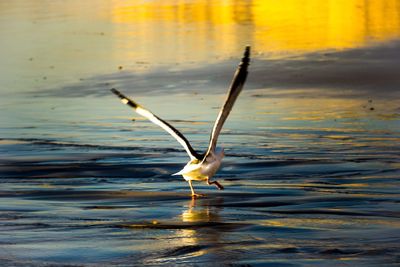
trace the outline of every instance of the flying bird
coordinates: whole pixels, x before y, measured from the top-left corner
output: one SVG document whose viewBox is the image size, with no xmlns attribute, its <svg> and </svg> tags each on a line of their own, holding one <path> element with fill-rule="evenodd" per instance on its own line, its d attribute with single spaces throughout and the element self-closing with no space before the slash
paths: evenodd
<svg viewBox="0 0 400 267">
<path fill-rule="evenodd" d="M 122 103 L 127 105 L 134 109 L 137 113 L 146 118 L 163 129 L 171 135 L 183 146 L 190 158 L 190 160 L 181 171 L 180 171 L 172 175 L 182 175 L 184 179 L 188 182 L 192 193 L 192 197 L 197 197 L 202 195 L 195 193 L 192 183 L 192 181 L 204 181 L 209 185 L 215 185 L 219 190 L 223 190 L 225 188 L 217 181 L 212 181 L 211 179 L 220 167 L 224 154 L 224 148 L 217 149 L 216 147 L 218 138 L 224 123 L 226 120 L 236 100 L 242 89 L 247 77 L 248 71 L 247 71 L 250 61 L 250 48 L 248 45 L 245 49 L 244 55 L 235 73 L 228 92 L 227 97 L 222 107 L 214 124 L 210 137 L 208 148 L 204 154 L 200 154 L 195 151 L 183 134 L 166 121 L 162 119 L 141 105 L 130 99 L 114 88 L 110 90 L 120 98 Z"/>
</svg>

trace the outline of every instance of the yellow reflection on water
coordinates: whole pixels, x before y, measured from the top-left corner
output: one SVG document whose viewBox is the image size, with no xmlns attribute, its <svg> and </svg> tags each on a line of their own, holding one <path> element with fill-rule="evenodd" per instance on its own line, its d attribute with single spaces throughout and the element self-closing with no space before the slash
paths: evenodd
<svg viewBox="0 0 400 267">
<path fill-rule="evenodd" d="M 231 58 L 237 59 L 241 54 L 245 45 L 252 45 L 255 57 L 278 57 L 282 55 L 304 53 L 328 49 L 345 49 L 365 46 L 375 42 L 383 42 L 395 39 L 400 37 L 400 0 L 339 0 L 331 1 L 309 0 L 227 0 L 221 1 L 199 0 L 128 0 L 124 1 L 108 0 L 100 0 L 93 4 L 89 1 L 41 1 L 0 1 L 0 16 L 2 20 L 0 27 L 2 59 L 3 64 L 0 68 L 3 78 L 0 85 L 4 88 L 14 88 L 17 80 L 20 91 L 33 86 L 43 88 L 99 73 L 107 73 L 123 70 L 147 71 L 167 64 L 171 70 L 171 64 L 208 64 Z"/>
<path fill-rule="evenodd" d="M 201 206 L 196 206 L 196 200 L 192 199 L 189 204 L 187 210 L 182 212 L 181 219 L 184 224 L 189 224 L 194 226 L 198 226 L 204 223 L 217 223 L 221 220 L 217 210 L 211 210 L 209 205 L 211 204 L 206 201 L 204 203 L 203 201 Z M 218 230 L 210 228 L 204 231 L 200 227 L 196 228 L 191 229 L 182 229 L 178 230 L 178 236 L 181 237 L 179 242 L 184 245 L 189 246 L 197 245 L 206 240 L 208 242 L 214 243 L 218 243 L 220 238 L 221 238 L 221 234 Z M 197 255 L 201 255 L 207 252 L 202 250 L 197 252 Z M 216 201 L 219 202 L 219 200 Z"/>
<path fill-rule="evenodd" d="M 395 220 L 383 220 L 372 218 L 361 218 L 350 220 L 346 220 L 331 218 L 286 218 L 282 219 L 273 219 L 262 222 L 262 225 L 276 227 L 300 228 L 311 229 L 330 229 L 333 227 L 337 227 L 339 228 L 352 225 L 360 225 L 364 226 L 373 225 L 381 225 L 391 227 L 399 227 L 400 223 Z"/>
<path fill-rule="evenodd" d="M 265 120 L 266 117 L 279 117 L 279 120 L 286 121 L 312 121 L 316 122 L 329 121 L 340 121 L 340 123 L 350 123 L 355 126 L 362 119 L 393 120 L 398 120 L 400 116 L 398 109 L 397 99 L 389 100 L 376 99 L 372 101 L 364 98 L 348 98 L 333 94 L 329 97 L 325 97 L 317 94 L 318 90 L 285 90 L 281 89 L 279 90 L 261 89 L 243 93 L 249 96 L 241 101 L 246 105 L 251 105 L 258 110 L 257 116 L 253 119 Z M 275 97 L 275 93 L 282 95 L 287 95 L 287 97 Z M 317 98 L 310 97 L 315 93 Z M 292 91 L 294 97 L 291 97 Z"/>
<path fill-rule="evenodd" d="M 385 40 L 398 37 L 400 34 L 399 1 L 395 0 L 383 1 L 348 0 L 327 1 L 313 0 L 302 1 L 292 0 L 275 1 L 271 0 L 261 0 L 256 3 L 254 10 L 255 40 L 255 45 L 264 49 L 266 48 L 274 50 L 303 50 L 305 51 L 334 48 L 350 48 L 363 45 L 371 39 L 380 40 Z"/>
<path fill-rule="evenodd" d="M 376 1 L 354 0 L 323 1 L 317 0 L 284 0 L 280 1 L 270 0 L 232 0 L 211 2 L 206 0 L 188 1 L 179 1 L 117 1 L 113 2 L 112 19 L 117 24 L 130 24 L 138 27 L 147 26 L 139 32 L 131 32 L 146 40 L 152 37 L 174 45 L 179 49 L 190 49 L 192 53 L 209 48 L 217 49 L 219 54 L 223 55 L 242 49 L 243 45 L 248 43 L 253 45 L 259 52 L 310 51 L 325 49 L 340 49 L 358 47 L 366 44 L 370 41 L 382 41 L 400 37 L 400 5 L 398 0 Z"/>
</svg>

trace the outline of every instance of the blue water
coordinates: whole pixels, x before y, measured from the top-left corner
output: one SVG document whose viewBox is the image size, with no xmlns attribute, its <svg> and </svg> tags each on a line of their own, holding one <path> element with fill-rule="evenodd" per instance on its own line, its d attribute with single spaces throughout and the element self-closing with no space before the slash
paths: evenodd
<svg viewBox="0 0 400 267">
<path fill-rule="evenodd" d="M 326 266 L 375 265 L 396 266 L 400 258 L 399 168 L 400 164 L 399 119 L 396 101 L 387 99 L 316 97 L 312 98 L 290 97 L 270 97 L 270 90 L 244 90 L 227 122 L 219 142 L 226 150 L 226 158 L 215 178 L 225 186 L 224 192 L 203 184 L 195 184 L 196 190 L 207 196 L 191 200 L 189 186 L 181 177 L 171 176 L 186 164 L 188 157 L 176 141 L 157 127 L 136 115 L 106 90 L 95 96 L 54 96 L 22 94 L 11 97 L 3 107 L 0 147 L 1 196 L 0 209 L 0 258 L 2 263 L 19 266 L 52 264 L 115 265 L 212 265 L 295 266 L 322 265 Z M 182 87 L 171 93 L 136 92 L 133 87 L 125 92 L 172 123 L 183 132 L 199 151 L 206 148 L 211 127 L 224 97 L 223 93 L 206 91 L 187 92 Z M 84 91 L 90 87 L 83 82 L 74 86 Z"/>
<path fill-rule="evenodd" d="M 0 28 L 2 60 L 0 86 L 0 266 L 174 266 L 180 264 L 184 266 L 400 266 L 400 139 L 399 68 L 400 44 L 394 32 L 398 24 L 395 15 L 382 28 L 382 36 L 363 33 L 364 40 L 336 50 L 312 50 L 314 40 L 300 40 L 303 49 L 311 52 L 282 50 L 270 55 L 269 48 L 280 46 L 266 38 L 265 47 L 258 41 L 260 29 L 245 20 L 227 20 L 215 29 L 210 21 L 190 21 L 192 13 L 202 9 L 201 1 L 196 4 L 199 9 L 187 9 L 187 23 L 163 21 L 169 9 L 165 6 L 139 25 L 123 16 L 126 9 L 110 11 L 107 0 L 89 8 L 81 1 L 65 6 L 60 2 L 37 1 L 33 2 L 2 1 L 0 11 L 2 24 Z M 207 148 L 210 132 L 241 54 L 242 46 L 251 44 L 254 51 L 246 85 L 223 129 L 218 144 L 225 148 L 226 155 L 221 169 L 214 177 L 226 188 L 223 192 L 205 184 L 194 183 L 195 191 L 206 196 L 196 199 L 191 199 L 189 185 L 180 176 L 170 176 L 182 168 L 189 159 L 181 146 L 169 135 L 122 104 L 109 90 L 114 87 L 127 94 L 179 129 L 200 153 Z M 305 30 L 320 27 L 321 14 L 310 13 Z M 283 31 L 277 41 L 297 40 L 299 32 Z M 286 30 L 294 21 L 276 21 Z M 257 11 L 257 5 L 249 2 L 244 11 L 250 8 Z M 278 29 L 265 26 L 261 32 Z M 384 14 L 398 14 L 382 8 Z M 226 35 L 214 34 L 220 28 Z M 378 29 L 371 15 L 371 25 Z"/>
</svg>

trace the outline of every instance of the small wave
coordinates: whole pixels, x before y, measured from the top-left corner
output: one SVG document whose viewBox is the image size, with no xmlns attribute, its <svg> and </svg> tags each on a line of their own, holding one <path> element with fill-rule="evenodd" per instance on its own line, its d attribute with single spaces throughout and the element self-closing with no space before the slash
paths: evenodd
<svg viewBox="0 0 400 267">
<path fill-rule="evenodd" d="M 25 138 L 8 138 L 6 139 L 0 138 L 0 141 L 4 142 L 8 142 L 11 144 L 27 144 L 40 145 L 56 147 L 68 147 L 83 148 L 87 148 L 103 150 L 137 150 L 141 149 L 140 147 L 136 147 L 108 146 L 101 145 L 85 144 L 81 144 L 68 142 L 64 142 L 47 139 Z"/>
<path fill-rule="evenodd" d="M 319 252 L 320 254 L 329 255 L 354 255 L 358 254 L 362 252 L 361 250 L 353 250 L 351 249 L 345 250 L 337 248 L 331 248 L 333 249 L 329 249 L 323 250 Z"/>
<path fill-rule="evenodd" d="M 116 199 L 123 199 L 138 202 L 146 202 L 150 200 L 155 201 L 176 200 L 180 200 L 187 199 L 187 193 L 165 192 L 149 192 L 141 191 L 113 190 L 73 190 L 56 188 L 54 189 L 30 190 L 19 190 L 18 192 L 10 191 L 0 191 L 0 197 L 18 197 L 35 200 L 43 200 L 62 201 L 67 200 L 72 201 L 93 200 Z M 83 209 L 90 209 L 98 207 L 102 207 L 104 210 L 105 204 L 100 206 L 84 206 Z M 115 208 L 112 206 L 108 206 L 111 210 Z M 127 206 L 123 206 L 122 208 L 127 208 Z"/>
<path fill-rule="evenodd" d="M 161 148 L 153 147 L 149 148 L 136 146 L 111 146 L 107 145 L 87 144 L 82 144 L 70 142 L 66 142 L 53 140 L 49 139 L 23 138 L 14 138 L 16 139 L 10 138 L 5 139 L 0 137 L 0 142 L 4 142 L 6 144 L 26 144 L 48 146 L 58 148 L 79 148 L 86 149 L 105 150 L 128 151 L 147 151 L 167 153 L 178 152 L 182 152 L 182 149 L 166 148 Z"/>
<path fill-rule="evenodd" d="M 376 216 L 376 214 L 365 212 L 346 211 L 342 210 L 324 209 L 297 209 L 295 210 L 269 210 L 268 212 L 272 213 L 281 214 L 306 214 L 310 215 L 315 214 L 324 215 L 328 215 L 357 216 Z"/>
<path fill-rule="evenodd" d="M 226 231 L 228 230 L 235 229 L 249 225 L 247 224 L 241 223 L 221 222 L 186 222 L 188 223 L 182 222 L 162 222 L 154 221 L 152 222 L 142 222 L 123 224 L 116 226 L 118 227 L 132 229 L 171 229 L 169 230 L 178 229 L 190 229 L 211 228 L 215 228 Z"/>
</svg>

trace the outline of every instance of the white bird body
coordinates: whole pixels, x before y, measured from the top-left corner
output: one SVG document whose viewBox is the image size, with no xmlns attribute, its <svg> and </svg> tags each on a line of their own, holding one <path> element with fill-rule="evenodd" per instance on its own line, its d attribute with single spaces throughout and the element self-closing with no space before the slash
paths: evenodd
<svg viewBox="0 0 400 267">
<path fill-rule="evenodd" d="M 213 177 L 220 167 L 222 160 L 224 156 L 224 152 L 222 149 L 221 153 L 216 154 L 212 153 L 206 158 L 202 161 L 195 159 L 188 162 L 182 170 L 176 173 L 172 175 L 182 175 L 186 181 L 192 180 L 201 181 L 206 181 Z"/>
<path fill-rule="evenodd" d="M 247 70 L 250 59 L 250 47 L 246 47 L 244 56 L 236 71 L 228 93 L 227 98 L 218 115 L 211 133 L 209 145 L 207 151 L 203 154 L 198 154 L 191 146 L 188 140 L 180 132 L 167 122 L 163 120 L 142 106 L 127 97 L 114 88 L 110 90 L 119 97 L 122 103 L 126 104 L 133 108 L 136 112 L 162 128 L 174 137 L 184 148 L 190 157 L 190 161 L 185 166 L 182 170 L 172 175 L 182 175 L 185 180 L 188 181 L 193 197 L 200 196 L 195 193 L 192 185 L 192 181 L 205 181 L 209 185 L 213 184 L 220 190 L 224 189 L 222 185 L 217 181 L 212 181 L 210 180 L 220 168 L 222 160 L 224 156 L 224 150 L 216 151 L 216 144 L 223 125 L 229 114 L 238 96 L 242 89 L 247 77 Z"/>
</svg>

